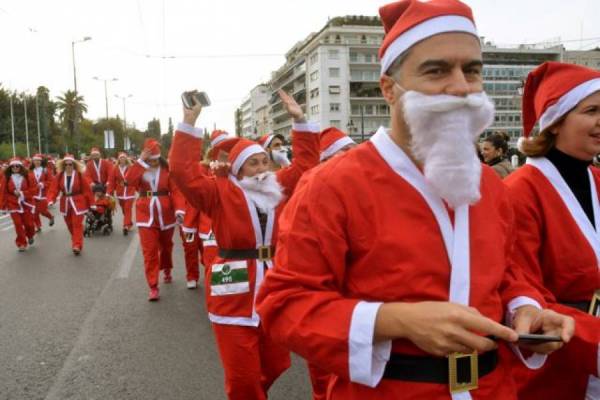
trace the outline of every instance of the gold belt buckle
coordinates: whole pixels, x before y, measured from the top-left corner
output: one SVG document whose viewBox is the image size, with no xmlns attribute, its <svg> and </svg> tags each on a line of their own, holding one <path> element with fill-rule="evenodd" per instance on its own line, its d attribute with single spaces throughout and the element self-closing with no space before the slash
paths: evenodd
<svg viewBox="0 0 600 400">
<path fill-rule="evenodd" d="M 272 257 L 272 250 L 271 246 L 260 246 L 258 249 L 258 260 L 261 261 L 267 261 L 271 259 Z"/>
<path fill-rule="evenodd" d="M 599 288 L 594 294 L 590 303 L 589 314 L 596 317 L 600 317 L 600 290 Z"/>
<path fill-rule="evenodd" d="M 449 376 L 449 388 L 451 394 L 464 392 L 478 388 L 478 355 L 476 351 L 472 353 L 454 353 L 448 356 Z M 463 381 L 463 379 L 458 376 L 458 361 L 469 358 L 470 378 L 468 381 Z"/>
<path fill-rule="evenodd" d="M 146 193 L 146 197 L 151 197 L 153 196 L 152 192 L 153 193 L 152 191 L 147 191 Z"/>
</svg>

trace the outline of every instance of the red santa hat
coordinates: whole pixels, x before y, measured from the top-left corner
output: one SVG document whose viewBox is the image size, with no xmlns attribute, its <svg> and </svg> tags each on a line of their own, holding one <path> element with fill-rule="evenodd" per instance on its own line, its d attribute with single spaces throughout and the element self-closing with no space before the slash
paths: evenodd
<svg viewBox="0 0 600 400">
<path fill-rule="evenodd" d="M 161 148 L 160 144 L 157 140 L 150 138 L 145 140 L 144 144 L 143 149 L 149 151 L 150 153 L 149 159 L 156 159 L 160 158 L 161 154 Z"/>
<path fill-rule="evenodd" d="M 320 161 L 322 161 L 329 158 L 344 147 L 352 144 L 356 144 L 350 137 L 340 130 L 334 127 L 331 127 L 321 132 L 320 137 Z"/>
<path fill-rule="evenodd" d="M 275 138 L 278 138 L 284 141 L 284 139 L 283 135 L 279 134 L 265 134 L 258 139 L 258 143 L 264 148 L 267 149 Z"/>
<path fill-rule="evenodd" d="M 524 136 L 528 138 L 538 119 L 540 126 L 540 132 L 542 132 L 557 122 L 587 97 L 596 92 L 600 91 L 600 71 L 591 69 L 577 65 L 557 62 L 546 62 L 529 73 L 524 89 L 522 105 Z"/>
<path fill-rule="evenodd" d="M 19 157 L 14 157 L 9 160 L 9 164 L 7 164 L 11 167 L 16 165 L 20 166 L 24 166 L 23 162 L 22 161 Z"/>
<path fill-rule="evenodd" d="M 241 138 L 230 138 L 219 142 L 216 146 L 212 147 L 208 154 L 209 160 L 216 161 L 220 152 L 222 151 L 228 153 L 230 153 L 232 149 L 237 143 Z"/>
<path fill-rule="evenodd" d="M 66 161 L 76 161 L 74 156 L 72 154 L 66 153 L 63 158 L 62 160 L 63 162 Z"/>
<path fill-rule="evenodd" d="M 32 161 L 36 160 L 41 161 L 43 160 L 43 155 L 38 153 L 36 154 L 32 157 Z"/>
<path fill-rule="evenodd" d="M 95 154 L 96 154 L 100 155 L 101 153 L 99 148 L 97 147 L 92 147 L 90 151 L 90 155 Z"/>
<path fill-rule="evenodd" d="M 414 45 L 425 39 L 438 34 L 453 32 L 462 32 L 471 34 L 478 38 L 473 16 L 470 7 L 458 0 L 402 0 L 381 7 L 379 11 L 386 34 L 379 51 L 379 56 L 381 60 L 381 75 L 384 75 L 396 59 Z"/>
<path fill-rule="evenodd" d="M 220 143 L 228 138 L 228 133 L 224 131 L 220 130 L 216 130 L 211 133 L 210 139 L 210 143 L 211 147 L 213 147 Z"/>
<path fill-rule="evenodd" d="M 231 164 L 231 169 L 233 174 L 236 175 L 238 174 L 241 167 L 247 159 L 256 154 L 266 153 L 265 149 L 257 143 L 251 140 L 243 138 L 240 138 L 236 144 L 233 147 L 229 153 L 228 160 Z"/>
<path fill-rule="evenodd" d="M 55 164 L 55 161 L 53 157 L 49 156 L 48 155 L 47 161 L 48 163 Z"/>
</svg>

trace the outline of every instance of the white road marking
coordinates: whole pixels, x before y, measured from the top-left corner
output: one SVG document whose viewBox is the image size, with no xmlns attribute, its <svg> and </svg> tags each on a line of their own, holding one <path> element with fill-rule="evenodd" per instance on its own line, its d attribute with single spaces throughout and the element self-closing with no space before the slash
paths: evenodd
<svg viewBox="0 0 600 400">
<path fill-rule="evenodd" d="M 139 235 L 135 234 L 135 235 L 123 256 L 120 264 L 117 276 L 118 279 L 124 279 L 128 278 L 134 259 L 139 247 Z"/>
</svg>

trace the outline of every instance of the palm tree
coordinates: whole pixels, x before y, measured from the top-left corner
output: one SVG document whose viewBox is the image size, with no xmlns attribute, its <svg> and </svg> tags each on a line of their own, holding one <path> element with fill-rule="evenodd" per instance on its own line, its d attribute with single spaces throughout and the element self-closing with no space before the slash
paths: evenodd
<svg viewBox="0 0 600 400">
<path fill-rule="evenodd" d="M 76 126 L 83 117 L 83 113 L 87 112 L 87 106 L 84 102 L 83 96 L 80 96 L 74 91 L 69 90 L 64 92 L 62 96 L 57 96 L 57 106 L 59 113 L 59 117 L 62 123 L 67 129 L 69 136 L 72 142 Z"/>
</svg>

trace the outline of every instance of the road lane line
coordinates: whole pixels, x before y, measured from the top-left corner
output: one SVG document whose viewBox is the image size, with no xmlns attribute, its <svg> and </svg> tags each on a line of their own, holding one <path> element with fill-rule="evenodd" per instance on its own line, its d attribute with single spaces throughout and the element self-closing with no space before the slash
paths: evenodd
<svg viewBox="0 0 600 400">
<path fill-rule="evenodd" d="M 122 258 L 118 271 L 117 278 L 124 279 L 128 278 L 134 260 L 139 247 L 139 235 L 135 234 Z"/>
</svg>

